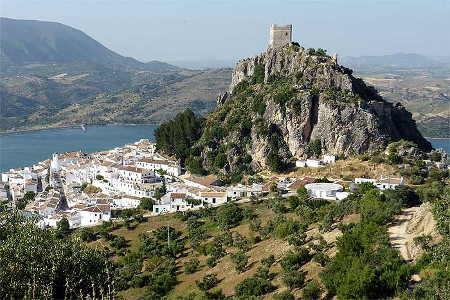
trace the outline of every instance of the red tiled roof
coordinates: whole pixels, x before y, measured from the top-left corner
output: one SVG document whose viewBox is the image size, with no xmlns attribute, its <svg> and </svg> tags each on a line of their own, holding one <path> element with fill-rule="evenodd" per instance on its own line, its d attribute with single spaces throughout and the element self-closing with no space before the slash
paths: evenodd
<svg viewBox="0 0 450 300">
<path fill-rule="evenodd" d="M 175 198 L 184 198 L 186 197 L 186 193 L 171 193 L 170 198 L 174 199 Z"/>
</svg>

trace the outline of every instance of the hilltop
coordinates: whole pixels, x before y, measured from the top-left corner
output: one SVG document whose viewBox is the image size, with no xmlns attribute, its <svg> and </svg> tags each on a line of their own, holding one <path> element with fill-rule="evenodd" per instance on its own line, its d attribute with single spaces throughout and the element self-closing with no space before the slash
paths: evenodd
<svg viewBox="0 0 450 300">
<path fill-rule="evenodd" d="M 144 66 L 144 64 L 132 58 L 124 57 L 110 50 L 83 32 L 63 24 L 52 22 L 29 20 L 20 20 L 5 18 L 0 18 L 1 31 L 0 40 L 1 57 L 2 63 L 6 63 L 16 65 L 34 63 L 57 63 L 80 62 L 94 62 L 102 64 L 115 65 L 125 65 Z"/>
<path fill-rule="evenodd" d="M 226 174 L 247 173 L 268 169 L 280 172 L 288 169 L 297 158 L 318 156 L 322 153 L 346 156 L 373 152 L 380 146 L 386 146 L 389 142 L 403 139 L 414 142 L 423 150 L 430 150 L 432 145 L 423 138 L 409 112 L 399 104 L 394 105 L 384 100 L 373 87 L 367 86 L 363 80 L 353 77 L 352 70 L 339 65 L 336 58 L 329 57 L 324 50 L 306 49 L 294 43 L 280 48 L 272 48 L 258 56 L 240 61 L 234 69 L 229 91 L 219 96 L 217 109 L 206 117 L 199 139 L 193 143 L 190 153 L 178 153 L 182 161 L 186 158 L 186 164 L 192 172 L 209 172 Z M 156 136 L 162 150 L 174 155 L 177 144 L 169 148 L 170 128 L 163 127 Z"/>
</svg>

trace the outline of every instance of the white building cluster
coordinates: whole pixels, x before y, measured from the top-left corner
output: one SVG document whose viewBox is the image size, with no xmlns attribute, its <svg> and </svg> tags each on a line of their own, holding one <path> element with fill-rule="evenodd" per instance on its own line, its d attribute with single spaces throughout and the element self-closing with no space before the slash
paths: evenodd
<svg viewBox="0 0 450 300">
<path fill-rule="evenodd" d="M 142 140 L 109 150 L 88 154 L 81 151 L 76 151 L 62 154 L 54 153 L 51 159 L 42 162 L 32 167 L 13 169 L 3 173 L 0 185 L 0 196 L 2 201 L 7 201 L 9 207 L 14 208 L 24 197 L 27 192 L 33 192 L 35 196 L 34 200 L 26 204 L 25 210 L 27 214 L 39 217 L 41 226 L 56 226 L 63 217 L 68 220 L 71 227 L 88 226 L 96 225 L 111 218 L 112 211 L 127 208 L 134 208 L 140 205 L 142 198 L 154 196 L 156 189 L 161 187 L 163 181 L 170 182 L 180 182 L 181 168 L 177 162 L 167 159 L 156 153 L 156 145 L 143 138 Z"/>
<path fill-rule="evenodd" d="M 184 211 L 208 206 L 209 207 L 219 206 L 229 201 L 235 201 L 263 193 L 263 186 L 254 184 L 250 186 L 242 185 L 231 186 L 226 188 L 220 186 L 221 182 L 213 176 L 205 177 L 190 177 L 184 178 L 182 183 L 171 184 L 167 185 L 168 193 L 161 198 L 153 207 L 153 214 L 171 213 L 178 211 Z"/>
</svg>

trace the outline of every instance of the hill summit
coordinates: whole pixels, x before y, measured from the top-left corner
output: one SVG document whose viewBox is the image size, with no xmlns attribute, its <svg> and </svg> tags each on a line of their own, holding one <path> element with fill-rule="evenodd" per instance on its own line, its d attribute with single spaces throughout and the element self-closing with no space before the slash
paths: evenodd
<svg viewBox="0 0 450 300">
<path fill-rule="evenodd" d="M 30 20 L 19 20 L 7 18 L 0 18 L 1 31 L 0 38 L 1 58 L 2 62 L 15 65 L 29 63 L 57 63 L 80 62 L 86 62 L 86 61 L 112 65 L 126 65 L 139 66 L 144 64 L 132 58 L 124 57 L 107 48 L 83 32 L 63 24 L 53 22 Z"/>
<path fill-rule="evenodd" d="M 367 86 L 362 80 L 352 76 L 352 70 L 339 65 L 337 61 L 337 55 L 331 57 L 322 49 L 305 49 L 296 43 L 276 38 L 276 32 L 267 51 L 257 56 L 239 61 L 233 71 L 231 84 L 228 92 L 219 96 L 217 109 L 207 117 L 202 128 L 202 135 L 196 142 L 190 153 L 200 153 L 201 159 L 192 156 L 186 160 L 187 167 L 198 171 L 199 162 L 207 171 L 218 172 L 251 172 L 267 168 L 278 171 L 284 170 L 297 159 L 317 156 L 323 153 L 345 156 L 373 152 L 380 146 L 402 139 L 412 141 L 424 150 L 431 150 L 431 144 L 422 137 L 409 113 L 400 104 L 394 105 L 383 100 L 374 88 Z M 292 29 L 285 26 L 286 35 Z"/>
</svg>

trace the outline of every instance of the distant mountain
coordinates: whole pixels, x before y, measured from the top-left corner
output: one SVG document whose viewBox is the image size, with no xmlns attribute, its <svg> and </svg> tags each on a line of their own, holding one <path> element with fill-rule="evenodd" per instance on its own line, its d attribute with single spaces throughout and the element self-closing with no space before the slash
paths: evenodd
<svg viewBox="0 0 450 300">
<path fill-rule="evenodd" d="M 169 63 L 176 66 L 183 68 L 186 68 L 196 70 L 214 69 L 225 68 L 233 68 L 238 60 L 222 60 L 210 58 L 203 58 L 203 59 L 184 61 L 170 61 Z"/>
<path fill-rule="evenodd" d="M 162 71 L 180 71 L 181 69 L 180 67 L 176 66 L 164 62 L 156 61 L 158 60 L 154 60 L 147 63 L 146 64 L 146 65 L 149 69 L 157 71 L 157 70 Z"/>
<path fill-rule="evenodd" d="M 107 48 L 97 41 L 81 31 L 60 23 L 52 22 L 29 20 L 18 20 L 7 18 L 0 18 L 0 26 L 1 30 L 0 39 L 0 43 L 1 59 L 4 64 L 20 65 L 34 63 L 58 63 L 91 62 L 107 65 L 128 66 L 152 70 L 169 69 L 174 71 L 177 67 L 156 61 L 146 64 L 129 57 L 125 57 Z"/>
<path fill-rule="evenodd" d="M 350 66 L 374 65 L 379 66 L 389 66 L 410 68 L 419 67 L 424 67 L 437 66 L 449 61 L 449 57 L 428 57 L 423 55 L 411 53 L 396 53 L 396 54 L 373 56 L 349 57 L 344 57 L 340 59 L 340 63 Z"/>
</svg>

